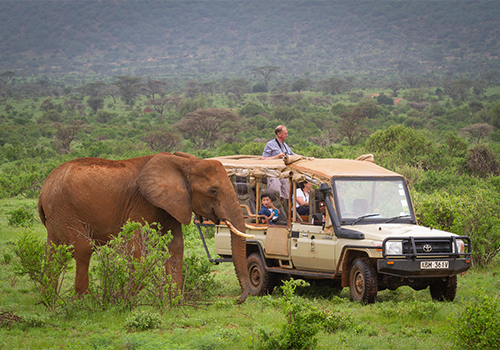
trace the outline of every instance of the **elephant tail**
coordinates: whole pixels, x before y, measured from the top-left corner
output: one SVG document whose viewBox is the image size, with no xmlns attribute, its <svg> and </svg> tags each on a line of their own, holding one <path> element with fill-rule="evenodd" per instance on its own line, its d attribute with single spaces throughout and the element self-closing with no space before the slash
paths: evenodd
<svg viewBox="0 0 500 350">
<path fill-rule="evenodd" d="M 38 210 L 39 216 L 41 220 L 42 224 L 43 223 L 45 227 L 46 225 L 46 219 L 47 219 L 45 215 L 41 201 L 41 198 L 39 198 L 38 205 Z"/>
</svg>

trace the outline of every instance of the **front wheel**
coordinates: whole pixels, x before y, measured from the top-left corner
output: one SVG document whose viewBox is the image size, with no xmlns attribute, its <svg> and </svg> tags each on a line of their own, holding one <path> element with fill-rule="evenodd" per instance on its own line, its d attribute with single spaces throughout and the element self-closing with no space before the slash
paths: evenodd
<svg viewBox="0 0 500 350">
<path fill-rule="evenodd" d="M 250 283 L 249 287 L 249 291 L 251 295 L 265 295 L 272 292 L 272 290 L 274 287 L 274 275 L 271 273 L 266 271 L 263 261 L 258 253 L 254 253 L 247 257 L 247 263 L 249 275 Z"/>
<path fill-rule="evenodd" d="M 357 258 L 353 263 L 350 272 L 350 292 L 352 300 L 357 302 L 361 302 L 366 304 L 370 303 L 374 303 L 378 290 L 378 285 L 377 274 L 374 267 L 369 258 Z"/>
<path fill-rule="evenodd" d="M 430 291 L 432 299 L 436 301 L 452 301 L 455 299 L 457 286 L 457 275 L 443 279 L 439 279 L 435 281 L 430 284 Z"/>
</svg>

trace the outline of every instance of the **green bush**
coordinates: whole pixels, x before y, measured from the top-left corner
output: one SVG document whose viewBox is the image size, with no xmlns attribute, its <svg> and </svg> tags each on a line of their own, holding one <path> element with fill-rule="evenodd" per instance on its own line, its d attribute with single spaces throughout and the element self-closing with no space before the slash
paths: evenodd
<svg viewBox="0 0 500 350">
<path fill-rule="evenodd" d="M 481 292 L 475 300 L 465 303 L 463 310 L 458 316 L 454 315 L 449 320 L 453 327 L 454 336 L 456 337 L 456 343 L 458 347 L 468 349 L 500 349 L 500 303 L 497 297 L 492 297 Z"/>
<path fill-rule="evenodd" d="M 498 157 L 490 148 L 484 145 L 479 145 L 479 146 L 472 148 L 468 150 L 466 170 L 472 174 L 472 175 L 484 178 L 490 176 L 490 175 L 497 176 L 500 174 L 500 167 Z"/>
<path fill-rule="evenodd" d="M 156 313 L 142 312 L 137 312 L 139 313 L 134 313 L 126 319 L 125 327 L 130 330 L 143 331 L 150 329 L 159 328 L 162 322 L 160 315 Z"/>
<path fill-rule="evenodd" d="M 14 250 L 18 260 L 15 269 L 17 275 L 22 276 L 27 275 L 34 284 L 40 295 L 41 303 L 51 309 L 55 309 L 63 299 L 61 296 L 61 290 L 63 282 L 68 265 L 72 258 L 71 251 L 72 247 L 70 246 L 52 244 L 51 248 L 47 252 L 47 244 L 31 231 L 25 231 L 16 242 Z"/>
<path fill-rule="evenodd" d="M 20 227 L 26 227 L 26 228 L 30 227 L 34 224 L 35 220 L 32 210 L 26 207 L 22 207 L 17 209 L 16 209 L 8 213 L 8 224 L 9 226 Z"/>
<path fill-rule="evenodd" d="M 461 235 L 466 235 L 471 239 L 473 263 L 482 266 L 489 265 L 500 252 L 500 193 L 489 189 L 476 188 L 472 191 L 456 195 L 450 195 L 445 192 L 437 192 L 427 195 L 414 192 L 413 197 L 417 219 L 421 225 L 451 232 Z"/>
<path fill-rule="evenodd" d="M 165 272 L 165 261 L 170 256 L 167 246 L 171 239 L 171 234 L 161 235 L 146 223 L 143 227 L 140 223 L 128 221 L 123 227 L 120 233 L 106 245 L 95 248 L 93 255 L 94 263 L 89 271 L 90 281 L 89 288 L 91 292 L 87 299 L 100 309 L 109 307 L 113 305 L 122 308 L 131 310 L 140 305 L 150 305 L 162 310 L 167 306 L 175 304 L 178 299 L 175 291 L 176 287 L 172 282 L 172 277 Z M 139 249 L 141 253 L 141 259 L 135 259 L 133 249 Z"/>
<path fill-rule="evenodd" d="M 366 143 L 366 149 L 372 153 L 377 152 L 380 157 L 379 164 L 383 163 L 392 168 L 396 165 L 406 164 L 412 166 L 422 167 L 425 169 L 432 168 L 437 161 L 435 155 L 436 151 L 433 146 L 432 142 L 421 132 L 401 125 L 394 125 L 384 130 L 380 130 L 372 134 L 368 139 Z"/>
<path fill-rule="evenodd" d="M 204 299 L 214 296 L 218 290 L 219 286 L 214 277 L 213 273 L 213 264 L 204 256 L 201 257 L 194 255 L 185 256 L 183 262 L 183 270 L 182 274 L 183 278 L 182 293 L 184 300 L 188 301 Z"/>
<path fill-rule="evenodd" d="M 317 346 L 318 340 L 316 336 L 323 326 L 323 322 L 325 318 L 324 313 L 320 312 L 317 307 L 304 303 L 303 300 L 295 296 L 295 291 L 298 286 L 307 286 L 306 282 L 302 280 L 295 280 L 291 279 L 284 282 L 282 287 L 283 295 L 279 302 L 282 311 L 288 322 L 283 324 L 276 330 L 270 332 L 264 329 L 259 329 L 258 333 L 260 341 L 257 345 L 257 349 L 266 350 L 271 350 L 280 349 L 284 350 L 305 349 L 313 349 Z"/>
</svg>

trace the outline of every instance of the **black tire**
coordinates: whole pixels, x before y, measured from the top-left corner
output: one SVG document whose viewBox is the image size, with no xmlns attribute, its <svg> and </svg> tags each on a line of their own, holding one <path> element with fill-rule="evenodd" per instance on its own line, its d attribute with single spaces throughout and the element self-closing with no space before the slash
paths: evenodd
<svg viewBox="0 0 500 350">
<path fill-rule="evenodd" d="M 452 301 L 455 299 L 457 287 L 457 276 L 452 276 L 445 279 L 438 279 L 430 284 L 430 293 L 433 300 L 438 301 Z"/>
<path fill-rule="evenodd" d="M 254 253 L 247 257 L 247 263 L 249 275 L 250 282 L 249 287 L 249 291 L 251 295 L 264 295 L 272 293 L 274 286 L 275 275 L 266 271 L 263 261 L 258 253 Z"/>
<path fill-rule="evenodd" d="M 349 282 L 352 301 L 366 303 L 364 304 L 374 303 L 378 290 L 378 285 L 377 274 L 374 267 L 369 258 L 357 258 L 353 263 L 350 272 L 350 278 Z"/>
</svg>

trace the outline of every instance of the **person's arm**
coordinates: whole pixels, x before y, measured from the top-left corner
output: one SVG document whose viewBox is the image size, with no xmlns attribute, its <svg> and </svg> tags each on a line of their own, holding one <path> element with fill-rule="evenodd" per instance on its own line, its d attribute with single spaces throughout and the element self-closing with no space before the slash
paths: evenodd
<svg viewBox="0 0 500 350">
<path fill-rule="evenodd" d="M 262 159 L 280 159 L 284 157 L 285 156 L 284 152 L 282 152 L 274 156 L 270 156 L 268 157 L 262 156 L 261 160 Z"/>
<path fill-rule="evenodd" d="M 278 145 L 276 139 L 275 139 L 268 142 L 265 147 L 261 159 L 280 159 L 284 157 L 285 153 L 281 151 L 281 150 Z"/>
<path fill-rule="evenodd" d="M 304 192 L 300 189 L 298 190 L 297 191 L 297 204 L 298 202 L 300 206 L 308 206 L 309 204 L 310 203 L 306 201 L 305 198 Z"/>
</svg>

